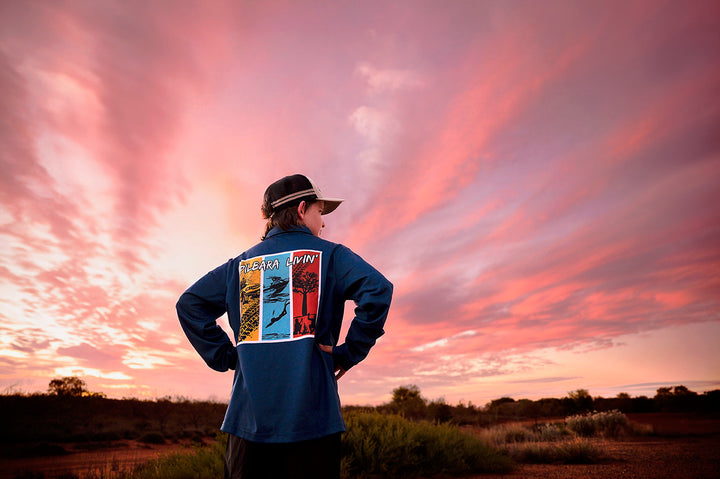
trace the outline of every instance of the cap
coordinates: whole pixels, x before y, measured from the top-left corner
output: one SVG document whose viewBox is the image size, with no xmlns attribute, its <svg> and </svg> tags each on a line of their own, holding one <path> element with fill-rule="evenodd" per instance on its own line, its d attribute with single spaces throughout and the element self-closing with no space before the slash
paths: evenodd
<svg viewBox="0 0 720 479">
<path fill-rule="evenodd" d="M 313 201 L 320 200 L 324 201 L 324 205 L 323 214 L 329 214 L 339 206 L 343 199 L 324 197 L 322 193 L 315 183 L 305 175 L 297 174 L 281 178 L 273 183 L 266 189 L 265 196 L 266 202 L 270 204 L 273 212 L 298 204 L 302 201 L 312 200 Z"/>
</svg>

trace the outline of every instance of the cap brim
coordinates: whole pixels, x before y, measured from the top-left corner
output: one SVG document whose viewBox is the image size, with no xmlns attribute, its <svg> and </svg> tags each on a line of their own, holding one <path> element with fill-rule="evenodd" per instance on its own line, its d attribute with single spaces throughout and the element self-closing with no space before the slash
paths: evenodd
<svg viewBox="0 0 720 479">
<path fill-rule="evenodd" d="M 334 211 L 344 200 L 335 198 L 317 198 L 324 202 L 323 213 L 321 214 L 326 215 Z"/>
</svg>

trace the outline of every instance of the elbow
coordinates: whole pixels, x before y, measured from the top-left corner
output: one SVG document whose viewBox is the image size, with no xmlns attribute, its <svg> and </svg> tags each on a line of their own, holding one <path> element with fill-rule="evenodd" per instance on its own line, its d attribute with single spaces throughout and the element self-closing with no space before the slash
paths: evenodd
<svg viewBox="0 0 720 479">
<path fill-rule="evenodd" d="M 188 296 L 187 292 L 183 292 L 178 299 L 175 305 L 176 310 L 179 312 L 184 308 L 187 301 L 187 296 Z"/>
<path fill-rule="evenodd" d="M 386 280 L 386 293 L 389 298 L 391 298 L 393 294 L 394 290 L 394 286 L 391 282 Z"/>
<path fill-rule="evenodd" d="M 390 281 L 386 280 L 381 290 L 380 295 L 383 298 L 387 308 L 389 309 L 391 302 L 394 290 L 393 284 Z"/>
<path fill-rule="evenodd" d="M 181 294 L 175 305 L 175 308 L 177 313 L 180 318 L 190 315 L 195 308 L 196 304 L 195 296 L 192 294 L 186 291 Z"/>
</svg>

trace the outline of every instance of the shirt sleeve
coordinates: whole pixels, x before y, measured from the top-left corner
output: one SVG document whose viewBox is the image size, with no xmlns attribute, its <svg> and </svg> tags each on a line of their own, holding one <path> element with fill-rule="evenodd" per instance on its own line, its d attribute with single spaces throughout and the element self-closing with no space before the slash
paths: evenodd
<svg viewBox="0 0 720 479">
<path fill-rule="evenodd" d="M 343 344 L 333 348 L 333 356 L 336 362 L 346 371 L 364 359 L 378 338 L 384 334 L 384 324 L 387 317 L 392 297 L 393 285 L 379 272 L 359 256 L 346 247 L 340 246 L 337 252 L 338 256 L 336 263 L 339 289 L 344 295 L 344 300 L 351 300 L 355 302 L 354 316 Z"/>
<path fill-rule="evenodd" d="M 235 368 L 237 363 L 237 352 L 234 345 L 226 333 L 217 323 L 217 319 L 227 311 L 226 301 L 228 262 L 207 274 L 185 291 L 180 297 L 176 305 L 177 314 L 183 330 L 192 345 L 210 368 L 222 372 Z"/>
</svg>

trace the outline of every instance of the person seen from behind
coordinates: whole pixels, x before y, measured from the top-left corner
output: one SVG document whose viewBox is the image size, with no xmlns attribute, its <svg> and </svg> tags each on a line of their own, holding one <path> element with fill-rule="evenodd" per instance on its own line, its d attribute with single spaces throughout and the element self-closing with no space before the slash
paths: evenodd
<svg viewBox="0 0 720 479">
<path fill-rule="evenodd" d="M 381 335 L 391 302 L 393 286 L 383 275 L 347 247 L 319 238 L 324 224 L 323 216 L 333 212 L 343 200 L 324 197 L 311 178 L 296 174 L 278 179 L 266 189 L 261 210 L 267 222 L 265 233 L 259 243 L 205 275 L 183 293 L 176 304 L 180 324 L 189 341 L 211 369 L 219 371 L 234 370 L 231 396 L 221 429 L 229 435 L 225 458 L 225 478 L 236 478 L 340 478 L 340 434 L 345 431 L 336 381 L 364 358 Z M 354 315 L 344 341 L 339 343 L 345 303 L 348 299 L 355 302 Z M 232 341 L 216 321 L 226 312 L 233 335 Z"/>
</svg>

